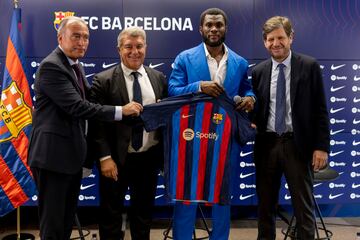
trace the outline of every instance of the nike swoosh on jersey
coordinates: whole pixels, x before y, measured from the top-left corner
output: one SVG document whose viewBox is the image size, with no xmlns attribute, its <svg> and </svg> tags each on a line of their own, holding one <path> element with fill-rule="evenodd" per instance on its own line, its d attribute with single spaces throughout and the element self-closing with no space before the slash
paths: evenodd
<svg viewBox="0 0 360 240">
<path fill-rule="evenodd" d="M 331 66 L 331 70 L 336 70 L 345 66 L 347 64 L 336 65 L 332 64 Z"/>
<path fill-rule="evenodd" d="M 183 113 L 182 118 L 188 118 L 194 115 L 184 115 Z"/>
<path fill-rule="evenodd" d="M 84 186 L 81 184 L 80 189 L 81 190 L 85 190 L 94 186 L 96 185 L 94 184 L 92 184 Z"/>
<path fill-rule="evenodd" d="M 241 194 L 239 198 L 241 200 L 243 200 L 253 197 L 255 194 L 246 195 L 244 196 Z"/>
<path fill-rule="evenodd" d="M 240 157 L 244 157 L 253 153 L 253 151 L 245 152 L 241 151 L 240 153 Z"/>
<path fill-rule="evenodd" d="M 117 62 L 109 64 L 106 64 L 104 61 L 102 67 L 103 69 L 104 67 L 104 69 L 112 66 L 117 64 Z"/>
<path fill-rule="evenodd" d="M 241 179 L 243 179 L 255 174 L 255 172 L 250 173 L 246 174 L 241 173 L 240 176 Z"/>
</svg>

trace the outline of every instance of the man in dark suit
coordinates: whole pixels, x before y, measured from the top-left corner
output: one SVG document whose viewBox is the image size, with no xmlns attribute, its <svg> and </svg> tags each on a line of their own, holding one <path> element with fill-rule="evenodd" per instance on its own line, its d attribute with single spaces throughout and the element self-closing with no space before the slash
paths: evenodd
<svg viewBox="0 0 360 240">
<path fill-rule="evenodd" d="M 101 175 L 100 180 L 100 215 L 99 230 L 101 239 L 122 239 L 122 214 L 124 210 L 123 203 L 125 194 L 129 186 L 131 199 L 128 214 L 132 240 L 149 240 L 151 220 L 159 168 L 162 163 L 163 155 L 158 132 L 149 132 L 144 131 L 142 123 L 139 118 L 124 118 L 122 122 L 116 123 L 106 123 L 96 122 L 94 129 L 94 149 L 99 161 Z M 121 64 L 95 75 L 91 95 L 94 100 L 101 104 L 106 104 L 126 106 L 133 100 L 144 105 L 154 103 L 166 96 L 167 92 L 166 78 L 162 73 L 143 65 L 146 52 L 146 35 L 144 30 L 138 27 L 131 27 L 123 30 L 118 37 L 118 50 L 121 60 Z"/>
<path fill-rule="evenodd" d="M 41 62 L 36 74 L 35 85 L 35 92 L 36 102 L 33 114 L 33 127 L 29 145 L 28 160 L 39 191 L 38 200 L 40 224 L 40 239 L 69 239 L 71 234 L 80 186 L 82 174 L 82 168 L 87 150 L 86 141 L 87 124 L 86 119 L 95 119 L 107 121 L 121 120 L 122 115 L 138 115 L 143 107 L 139 104 L 133 104 L 132 109 L 110 106 L 103 106 L 91 103 L 86 100 L 89 88 L 82 68 L 77 60 L 85 55 L 89 41 L 89 33 L 86 23 L 78 17 L 70 17 L 63 20 L 59 27 L 57 36 L 59 46 Z"/>
<path fill-rule="evenodd" d="M 264 45 L 272 57 L 254 67 L 252 75 L 253 88 L 257 98 L 257 108 L 254 120 L 258 131 L 254 148 L 254 158 L 257 173 L 256 180 L 258 199 L 258 239 L 265 240 L 275 239 L 275 229 L 276 209 L 282 174 L 284 174 L 288 184 L 294 210 L 298 232 L 298 239 L 314 239 L 315 224 L 313 195 L 313 172 L 325 167 L 327 163 L 329 148 L 329 134 L 328 115 L 321 72 L 319 64 L 311 57 L 295 53 L 290 50 L 294 33 L 289 18 L 276 16 L 267 20 L 263 27 L 263 35 Z"/>
</svg>

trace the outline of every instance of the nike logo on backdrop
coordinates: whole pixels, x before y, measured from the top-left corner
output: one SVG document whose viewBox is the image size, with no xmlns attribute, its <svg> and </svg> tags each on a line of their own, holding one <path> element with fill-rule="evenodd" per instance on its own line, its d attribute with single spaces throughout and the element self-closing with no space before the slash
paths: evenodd
<svg viewBox="0 0 360 240">
<path fill-rule="evenodd" d="M 334 135 L 344 131 L 346 129 L 342 129 L 334 131 L 331 129 L 330 131 L 330 135 Z"/>
<path fill-rule="evenodd" d="M 330 91 L 333 92 L 335 92 L 341 89 L 345 88 L 345 84 L 344 86 L 336 87 L 336 88 L 332 86 L 331 87 Z"/>
<path fill-rule="evenodd" d="M 80 188 L 81 190 L 85 190 L 94 186 L 95 186 L 95 184 L 91 184 L 86 186 L 84 186 L 81 184 Z"/>
<path fill-rule="evenodd" d="M 342 151 L 334 152 L 330 151 L 330 154 L 329 154 L 331 157 L 335 156 L 344 152 L 344 150 L 340 150 Z"/>
<path fill-rule="evenodd" d="M 353 100 L 354 103 L 356 103 L 360 102 L 360 98 L 358 98 L 354 97 Z"/>
<path fill-rule="evenodd" d="M 352 186 L 353 189 L 360 187 L 360 184 L 357 184 L 353 183 Z"/>
<path fill-rule="evenodd" d="M 359 81 L 360 79 L 360 77 L 356 76 L 354 76 L 354 81 Z"/>
<path fill-rule="evenodd" d="M 357 141 L 353 140 L 352 145 L 355 146 L 359 145 L 360 143 L 360 141 Z"/>
<path fill-rule="evenodd" d="M 344 110 L 344 107 L 336 109 L 332 108 L 330 109 L 330 113 L 334 113 Z"/>
<path fill-rule="evenodd" d="M 353 162 L 352 164 L 352 168 L 353 166 L 354 168 L 360 166 L 360 162 L 356 163 L 357 162 Z"/>
<path fill-rule="evenodd" d="M 87 78 L 92 76 L 96 74 L 94 73 L 90 74 L 89 74 L 85 76 Z"/>
<path fill-rule="evenodd" d="M 330 194 L 329 196 L 329 200 L 330 198 L 331 200 L 339 197 L 343 195 L 345 193 L 341 193 L 341 194 L 334 195 Z"/>
<path fill-rule="evenodd" d="M 117 64 L 117 62 L 109 64 L 106 64 L 104 61 L 102 67 L 103 68 L 107 68 Z"/>
<path fill-rule="evenodd" d="M 359 124 L 360 122 L 360 120 L 356 120 L 354 117 L 353 122 L 353 124 Z"/>
<path fill-rule="evenodd" d="M 331 70 L 334 70 L 344 67 L 346 64 L 337 65 L 337 66 L 333 64 L 331 66 Z"/>
<path fill-rule="evenodd" d="M 149 65 L 150 68 L 155 68 L 164 64 L 165 63 L 154 64 L 154 66 L 151 62 Z"/>
</svg>

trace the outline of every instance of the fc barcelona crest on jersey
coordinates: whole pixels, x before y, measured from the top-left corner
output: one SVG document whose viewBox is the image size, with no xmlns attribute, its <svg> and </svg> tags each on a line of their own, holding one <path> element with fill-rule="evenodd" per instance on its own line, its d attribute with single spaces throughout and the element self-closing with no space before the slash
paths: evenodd
<svg viewBox="0 0 360 240">
<path fill-rule="evenodd" d="M 19 90 L 15 82 L 12 82 L 6 90 L 5 88 L 2 92 L 0 104 L 0 143 L 7 141 L 13 138 L 16 138 L 21 130 L 32 122 L 31 112 L 31 108 L 25 103 L 23 94 Z"/>
<path fill-rule="evenodd" d="M 213 123 L 217 124 L 221 124 L 223 120 L 223 114 L 218 113 L 214 113 L 212 119 Z"/>
<path fill-rule="evenodd" d="M 54 27 L 56 31 L 58 30 L 60 23 L 63 19 L 67 17 L 74 16 L 75 12 L 69 12 L 71 11 L 64 12 L 60 11 L 58 12 L 54 12 L 55 17 L 54 22 Z"/>
</svg>

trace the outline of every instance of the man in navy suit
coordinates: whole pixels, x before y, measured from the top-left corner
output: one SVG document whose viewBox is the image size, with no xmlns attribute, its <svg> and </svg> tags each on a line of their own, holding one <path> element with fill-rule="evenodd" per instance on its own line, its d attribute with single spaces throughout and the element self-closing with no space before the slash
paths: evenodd
<svg viewBox="0 0 360 240">
<path fill-rule="evenodd" d="M 59 27 L 57 37 L 59 46 L 42 61 L 36 73 L 35 86 L 35 92 L 36 102 L 33 114 L 33 127 L 30 139 L 28 155 L 28 161 L 35 179 L 39 194 L 38 199 L 40 226 L 40 239 L 70 239 L 76 208 L 82 174 L 82 167 L 86 157 L 87 149 L 86 137 L 87 131 L 87 119 L 95 119 L 107 121 L 121 120 L 123 115 L 139 116 L 142 106 L 135 102 L 125 107 L 103 106 L 91 103 L 85 99 L 88 95 L 89 85 L 85 78 L 84 71 L 79 63 L 78 59 L 84 56 L 89 43 L 89 31 L 87 25 L 80 17 L 70 17 L 63 20 Z"/>
<path fill-rule="evenodd" d="M 237 108 L 249 111 L 253 110 L 255 100 L 250 81 L 247 76 L 248 64 L 246 60 L 234 52 L 224 44 L 228 21 L 227 16 L 221 9 L 215 8 L 211 8 L 206 10 L 201 14 L 199 30 L 204 42 L 193 48 L 183 51 L 176 57 L 172 73 L 169 80 L 169 95 L 179 95 L 192 92 L 202 92 L 214 97 L 217 97 L 224 92 L 233 99 L 236 96 L 241 96 L 242 100 Z M 191 235 L 194 228 L 197 204 L 185 205 L 180 202 L 175 204 L 174 210 L 173 233 L 174 240 L 187 240 L 192 238 Z M 216 205 L 212 208 L 213 228 L 209 239 L 219 240 L 228 239 L 230 226 L 230 205 Z M 240 147 L 235 140 L 231 147 L 231 157 L 232 161 L 238 159 L 240 151 Z"/>
<path fill-rule="evenodd" d="M 263 26 L 263 35 L 264 45 L 272 57 L 253 68 L 252 77 L 253 86 L 257 99 L 257 107 L 254 122 L 257 127 L 257 134 L 254 149 L 254 159 L 256 167 L 256 183 L 258 198 L 258 240 L 275 240 L 275 228 L 276 210 L 282 174 L 284 174 L 288 184 L 297 225 L 298 239 L 307 240 L 314 239 L 315 224 L 313 195 L 313 172 L 325 167 L 327 163 L 329 148 L 329 130 L 328 115 L 321 72 L 319 64 L 311 57 L 296 53 L 290 50 L 294 35 L 294 31 L 288 18 L 279 16 L 275 16 L 267 20 Z"/>
<path fill-rule="evenodd" d="M 158 174 L 163 161 L 163 153 L 161 136 L 159 131 L 147 132 L 143 129 L 143 123 L 139 122 L 141 138 L 137 147 L 135 132 L 140 118 L 124 118 L 122 122 L 106 123 L 97 121 L 91 130 L 94 142 L 94 151 L 99 163 L 100 177 L 100 208 L 99 231 L 101 239 L 122 239 L 122 214 L 124 210 L 123 200 L 129 187 L 131 199 L 128 214 L 130 225 L 131 239 L 136 240 L 149 240 L 151 224 Z M 125 106 L 133 101 L 138 101 L 145 105 L 154 103 L 167 96 L 167 82 L 164 74 L 147 66 L 143 65 L 147 48 L 145 31 L 139 27 L 130 27 L 125 29 L 118 35 L 117 48 L 121 60 L 120 64 L 95 75 L 91 92 L 91 96 L 97 103 Z M 139 100 L 136 96 L 136 83 L 139 87 Z"/>
</svg>

